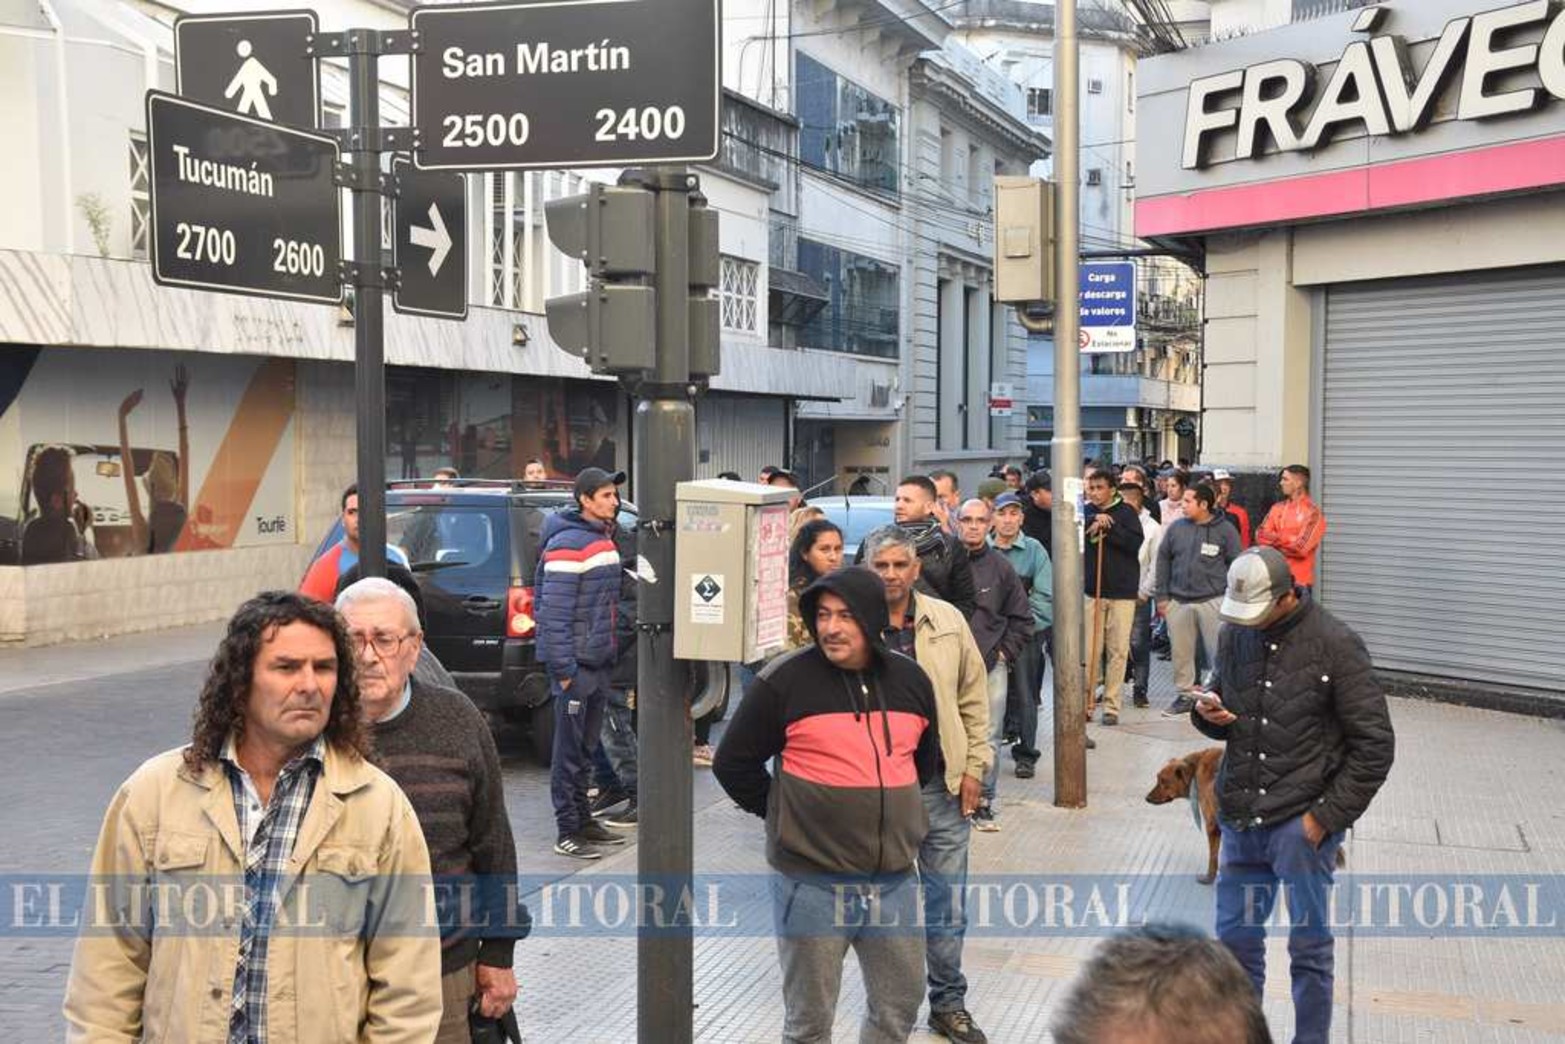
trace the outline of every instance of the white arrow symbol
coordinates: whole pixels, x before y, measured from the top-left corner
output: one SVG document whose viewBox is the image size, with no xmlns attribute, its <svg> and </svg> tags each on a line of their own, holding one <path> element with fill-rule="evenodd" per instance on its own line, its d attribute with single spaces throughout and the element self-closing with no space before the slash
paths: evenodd
<svg viewBox="0 0 1565 1044">
<path fill-rule="evenodd" d="M 437 276 L 440 268 L 452 245 L 452 241 L 444 221 L 436 205 L 430 204 L 429 215 L 432 227 L 428 228 L 414 224 L 409 228 L 412 245 L 428 248 L 432 251 L 428 261 L 428 267 L 432 277 Z"/>
</svg>

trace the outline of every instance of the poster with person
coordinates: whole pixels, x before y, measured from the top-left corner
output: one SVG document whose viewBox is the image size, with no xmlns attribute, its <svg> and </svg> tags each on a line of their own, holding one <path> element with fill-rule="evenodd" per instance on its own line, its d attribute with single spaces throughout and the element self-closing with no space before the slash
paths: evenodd
<svg viewBox="0 0 1565 1044">
<path fill-rule="evenodd" d="M 0 356 L 0 565 L 33 565 L 296 541 L 293 460 L 295 373 L 292 360 L 154 351 L 8 347 Z"/>
</svg>

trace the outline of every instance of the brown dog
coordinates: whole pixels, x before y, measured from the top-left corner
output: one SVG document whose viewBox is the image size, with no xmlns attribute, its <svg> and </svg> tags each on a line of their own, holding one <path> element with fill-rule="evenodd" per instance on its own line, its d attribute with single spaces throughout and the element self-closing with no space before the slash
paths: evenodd
<svg viewBox="0 0 1565 1044">
<path fill-rule="evenodd" d="M 1169 761 L 1158 773 L 1156 784 L 1146 796 L 1147 803 L 1160 805 L 1190 796 L 1191 780 L 1195 781 L 1201 824 L 1208 838 L 1209 858 L 1207 874 L 1197 879 L 1202 884 L 1213 884 L 1218 869 L 1220 837 L 1216 780 L 1223 753 L 1222 747 L 1209 747 Z M 1339 846 L 1334 859 L 1338 870 L 1346 866 L 1345 848 Z"/>
<path fill-rule="evenodd" d="M 1157 774 L 1156 784 L 1146 795 L 1146 802 L 1158 805 L 1189 797 L 1193 780 L 1195 785 L 1201 823 L 1208 839 L 1209 855 L 1207 874 L 1197 879 L 1203 884 L 1212 884 L 1217 873 L 1220 839 L 1216 777 L 1224 751 L 1222 747 L 1209 747 L 1169 761 Z"/>
</svg>

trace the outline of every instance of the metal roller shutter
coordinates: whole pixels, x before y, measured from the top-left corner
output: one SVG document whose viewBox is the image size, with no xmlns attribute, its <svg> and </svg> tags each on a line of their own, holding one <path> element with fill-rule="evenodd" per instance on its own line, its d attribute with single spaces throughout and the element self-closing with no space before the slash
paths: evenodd
<svg viewBox="0 0 1565 1044">
<path fill-rule="evenodd" d="M 767 465 L 783 466 L 786 441 L 786 400 L 780 398 L 708 395 L 696 400 L 697 478 L 712 478 L 723 471 L 736 471 L 745 481 L 754 481 L 761 468 Z"/>
<path fill-rule="evenodd" d="M 1565 692 L 1565 416 L 1565 268 L 1546 268 L 1345 285 L 1328 289 L 1324 369 L 1323 452 L 1318 487 L 1329 526 L 1321 558 L 1322 600 L 1361 633 L 1379 668 Z"/>
</svg>

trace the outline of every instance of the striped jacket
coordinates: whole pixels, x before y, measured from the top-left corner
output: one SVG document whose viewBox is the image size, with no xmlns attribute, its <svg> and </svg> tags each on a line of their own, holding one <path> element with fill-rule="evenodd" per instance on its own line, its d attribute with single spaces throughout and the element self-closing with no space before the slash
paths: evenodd
<svg viewBox="0 0 1565 1044">
<path fill-rule="evenodd" d="M 543 527 L 541 552 L 535 583 L 537 633 L 535 649 L 537 659 L 546 666 L 550 678 L 556 681 L 575 677 L 578 666 L 602 669 L 614 664 L 616 649 L 615 631 L 620 593 L 621 558 L 612 536 L 612 522 L 607 525 L 587 520 L 578 509 L 570 509 L 548 517 Z"/>
<path fill-rule="evenodd" d="M 914 660 L 886 648 L 882 637 L 889 624 L 883 585 L 867 567 L 850 567 L 826 574 L 800 596 L 800 610 L 813 638 L 816 605 L 822 592 L 830 591 L 846 601 L 874 649 L 871 663 L 861 671 L 839 669 L 813 643 L 772 660 L 750 685 L 717 750 L 713 770 L 721 786 L 741 808 L 766 819 L 767 859 L 775 869 L 795 877 L 891 877 L 910 871 L 928 827 L 920 787 L 938 774 L 941 754 L 936 698 L 929 678 Z M 776 775 L 766 770 L 775 757 Z"/>
</svg>

